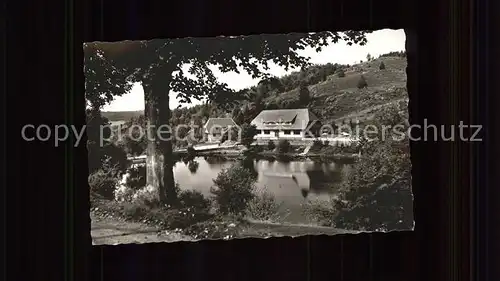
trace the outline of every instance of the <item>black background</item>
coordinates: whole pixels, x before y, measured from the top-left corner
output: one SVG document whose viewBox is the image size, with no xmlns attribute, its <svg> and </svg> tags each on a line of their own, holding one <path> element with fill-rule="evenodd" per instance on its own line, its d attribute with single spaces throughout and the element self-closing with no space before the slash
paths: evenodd
<svg viewBox="0 0 500 281">
<path fill-rule="evenodd" d="M 4 146 L 5 209 L 8 215 L 6 250 L 8 280 L 212 280 L 467 280 L 500 280 L 490 275 L 499 268 L 485 259 L 499 250 L 494 234 L 499 221 L 491 217 L 498 193 L 493 182 L 498 171 L 493 145 L 498 143 L 498 112 L 495 107 L 493 68 L 497 65 L 487 46 L 485 26 L 498 27 L 490 22 L 496 9 L 484 6 L 487 2 L 450 1 L 310 1 L 297 0 L 237 1 L 167 1 L 154 5 L 144 1 L 55 1 L 9 2 L 3 8 L 7 34 L 3 41 L 4 77 L 3 126 L 6 142 Z M 450 124 L 459 120 L 483 125 L 484 143 L 472 145 L 465 143 L 412 143 L 413 182 L 415 198 L 416 231 L 352 235 L 213 241 L 91 247 L 87 176 L 86 148 L 82 144 L 77 148 L 54 147 L 51 143 L 22 142 L 19 131 L 24 124 L 65 124 L 84 125 L 83 42 L 199 36 L 233 35 L 381 28 L 406 29 L 418 38 L 408 43 L 408 82 L 411 122 L 422 124 L 424 118 L 435 124 Z M 72 170 L 73 182 L 66 186 L 65 177 Z M 69 189 L 73 190 L 69 201 L 64 198 Z M 71 107 L 70 117 L 64 114 Z"/>
</svg>

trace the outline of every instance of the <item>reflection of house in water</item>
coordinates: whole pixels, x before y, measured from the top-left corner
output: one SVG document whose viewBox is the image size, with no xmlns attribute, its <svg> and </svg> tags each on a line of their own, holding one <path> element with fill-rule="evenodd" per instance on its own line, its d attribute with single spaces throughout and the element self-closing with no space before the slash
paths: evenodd
<svg viewBox="0 0 500 281">
<path fill-rule="evenodd" d="M 264 186 L 273 187 L 273 193 L 278 196 L 283 195 L 285 196 L 295 192 L 300 193 L 304 189 L 309 190 L 310 183 L 309 176 L 305 173 L 288 173 L 268 171 L 260 171 L 258 177 L 259 185 Z"/>
<path fill-rule="evenodd" d="M 272 162 L 268 161 L 259 161 L 255 163 L 255 168 L 258 172 L 258 181 L 260 186 L 267 186 L 286 196 L 296 192 L 301 194 L 304 198 L 311 194 L 326 194 L 331 193 L 334 189 L 336 184 L 339 184 L 342 180 L 342 166 L 337 166 L 332 163 L 316 163 L 312 161 L 293 161 L 286 163 L 276 161 Z"/>
<path fill-rule="evenodd" d="M 284 163 L 276 161 L 271 162 L 269 161 L 258 161 L 255 168 L 258 172 L 258 179 L 259 185 L 271 187 L 276 195 L 288 196 L 296 192 L 301 194 L 301 190 L 309 190 L 310 186 L 310 180 L 308 175 L 306 172 L 308 168 L 312 163 L 304 162 L 292 162 Z"/>
</svg>

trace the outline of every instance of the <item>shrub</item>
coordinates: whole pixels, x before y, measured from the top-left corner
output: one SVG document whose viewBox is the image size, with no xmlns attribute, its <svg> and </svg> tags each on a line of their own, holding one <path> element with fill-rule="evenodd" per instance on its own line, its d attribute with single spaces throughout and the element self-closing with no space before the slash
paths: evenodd
<svg viewBox="0 0 500 281">
<path fill-rule="evenodd" d="M 196 152 L 193 146 L 191 145 L 190 144 L 187 148 L 187 152 L 188 156 L 195 156 L 196 154 Z"/>
<path fill-rule="evenodd" d="M 146 186 L 146 166 L 139 166 L 137 167 L 131 168 L 127 171 L 129 175 L 126 181 L 126 186 L 136 191 Z"/>
<path fill-rule="evenodd" d="M 289 141 L 285 139 L 283 139 L 279 141 L 278 145 L 278 149 L 279 153 L 288 153 L 290 151 L 291 147 L 291 145 Z"/>
<path fill-rule="evenodd" d="M 149 210 L 150 209 L 146 206 L 141 204 L 126 204 L 123 211 L 125 216 L 127 219 L 136 220 L 141 220 L 148 214 Z"/>
<path fill-rule="evenodd" d="M 241 216 L 243 215 L 249 203 L 255 196 L 253 192 L 255 188 L 255 179 L 247 168 L 237 165 L 233 165 L 228 169 L 224 169 L 218 174 L 217 178 L 213 180 L 214 184 L 210 191 L 214 196 L 214 201 L 217 206 L 217 212 L 223 215 L 233 214 L 231 215 Z"/>
<path fill-rule="evenodd" d="M 137 191 L 136 192 L 133 196 L 133 200 L 132 200 L 134 203 L 149 207 L 150 208 L 156 208 L 160 206 L 160 203 L 157 190 L 154 190 L 156 189 L 149 187 L 147 187 Z"/>
<path fill-rule="evenodd" d="M 279 210 L 282 204 L 278 202 L 275 198 L 274 194 L 271 193 L 266 190 L 261 190 L 255 194 L 257 195 L 250 201 L 247 211 L 247 216 L 254 219 L 264 221 L 279 221 L 280 217 Z"/>
<path fill-rule="evenodd" d="M 345 74 L 344 69 L 343 71 L 342 69 L 338 71 L 337 75 L 340 79 L 341 78 L 345 77 Z"/>
<path fill-rule="evenodd" d="M 317 151 L 321 149 L 323 146 L 323 142 L 321 140 L 317 139 L 315 140 L 314 140 L 312 145 L 311 148 L 312 149 Z"/>
<path fill-rule="evenodd" d="M 381 70 L 384 70 L 386 68 L 384 62 L 382 61 L 379 66 L 380 71 Z"/>
<path fill-rule="evenodd" d="M 246 124 L 246 123 L 242 125 L 240 129 L 241 131 L 241 144 L 248 148 L 249 148 L 254 141 L 254 136 L 258 134 L 258 131 L 255 125 Z"/>
<path fill-rule="evenodd" d="M 233 222 L 226 219 L 212 219 L 199 222 L 191 225 L 185 229 L 184 233 L 191 236 L 196 239 L 231 239 L 236 237 L 240 237 L 240 231 L 241 227 L 239 227 L 238 223 Z"/>
<path fill-rule="evenodd" d="M 366 80 L 364 76 L 362 75 L 361 75 L 359 80 L 358 81 L 357 86 L 359 89 L 366 88 L 368 85 Z"/>
<path fill-rule="evenodd" d="M 156 208 L 148 211 L 147 215 L 144 219 L 149 223 L 168 229 L 179 229 L 184 230 L 188 228 L 193 225 L 203 221 L 209 220 L 212 216 L 206 213 L 195 213 L 193 210 L 181 209 Z"/>
<path fill-rule="evenodd" d="M 384 140 L 364 141 L 360 148 L 363 152 L 363 158 L 356 164 L 339 190 L 337 197 L 332 199 L 329 204 L 309 206 L 308 210 L 315 216 L 317 221 L 326 225 L 341 228 L 368 231 L 408 230 L 412 228 L 413 222 L 411 183 L 411 166 L 408 142 L 396 141 L 389 137 Z M 393 122 L 405 118 L 405 111 L 402 115 L 400 111 L 387 109 L 384 114 L 377 116 L 375 121 L 378 126 L 389 125 Z"/>
<path fill-rule="evenodd" d="M 188 168 L 191 173 L 194 174 L 197 172 L 199 166 L 199 162 L 195 160 L 192 160 L 188 162 Z"/>
<path fill-rule="evenodd" d="M 276 146 L 274 142 L 275 141 L 269 140 L 268 145 L 267 144 L 268 149 L 272 151 L 273 150 L 277 147 Z"/>
<path fill-rule="evenodd" d="M 326 140 L 323 142 L 323 146 L 328 147 L 329 146 L 329 142 L 330 141 Z"/>
<path fill-rule="evenodd" d="M 193 190 L 187 190 L 180 192 L 180 193 L 178 198 L 180 202 L 182 207 L 194 210 L 197 213 L 201 213 L 210 211 L 209 210 L 211 205 L 211 201 L 209 199 L 205 198 L 201 192 Z"/>
<path fill-rule="evenodd" d="M 334 206 L 333 199 L 329 202 L 319 201 L 311 201 L 303 205 L 302 212 L 307 219 L 315 222 L 321 226 L 332 226 L 336 215 L 338 214 L 333 206 Z"/>
<path fill-rule="evenodd" d="M 109 173 L 102 170 L 98 170 L 89 176 L 88 183 L 89 181 L 90 192 L 98 195 L 102 197 L 103 199 L 112 200 L 114 199 L 114 193 L 116 186 L 118 182 L 118 178 L 115 177 Z"/>
</svg>

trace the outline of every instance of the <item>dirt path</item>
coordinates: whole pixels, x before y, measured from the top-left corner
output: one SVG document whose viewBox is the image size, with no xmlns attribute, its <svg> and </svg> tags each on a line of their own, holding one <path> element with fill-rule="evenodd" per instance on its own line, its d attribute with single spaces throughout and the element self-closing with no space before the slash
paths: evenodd
<svg viewBox="0 0 500 281">
<path fill-rule="evenodd" d="M 92 245 L 115 245 L 119 244 L 142 243 L 167 242 L 187 241 L 192 240 L 191 238 L 177 233 L 168 233 L 165 231 L 159 231 L 158 229 L 150 227 L 144 224 L 111 219 L 109 218 L 101 218 L 91 214 L 92 223 L 91 226 Z"/>
<path fill-rule="evenodd" d="M 295 237 L 305 235 L 316 235 L 323 234 L 327 235 L 346 234 L 354 234 L 358 231 L 353 231 L 334 228 L 317 226 L 308 225 L 280 223 L 276 223 L 257 221 L 250 221 L 251 225 L 248 231 L 250 237 L 252 233 L 267 233 L 271 234 L 276 237 L 282 236 L 286 236 Z"/>
</svg>

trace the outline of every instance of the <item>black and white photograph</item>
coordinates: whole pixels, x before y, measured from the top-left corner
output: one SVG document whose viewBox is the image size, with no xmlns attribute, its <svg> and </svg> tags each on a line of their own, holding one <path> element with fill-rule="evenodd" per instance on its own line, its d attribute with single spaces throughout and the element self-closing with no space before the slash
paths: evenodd
<svg viewBox="0 0 500 281">
<path fill-rule="evenodd" d="M 83 45 L 86 106 L 86 126 L 89 174 L 91 234 L 94 245 L 190 241 L 221 239 L 256 238 L 412 230 L 414 226 L 411 172 L 405 40 L 405 30 L 379 30 L 227 36 L 208 38 L 157 39 L 144 41 L 88 42 Z"/>
</svg>

